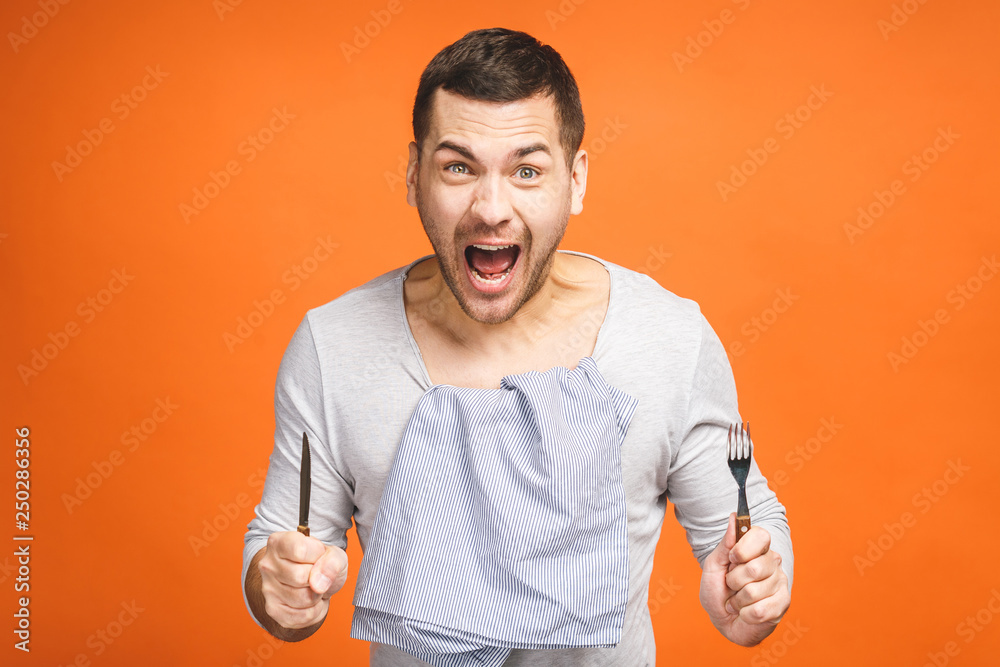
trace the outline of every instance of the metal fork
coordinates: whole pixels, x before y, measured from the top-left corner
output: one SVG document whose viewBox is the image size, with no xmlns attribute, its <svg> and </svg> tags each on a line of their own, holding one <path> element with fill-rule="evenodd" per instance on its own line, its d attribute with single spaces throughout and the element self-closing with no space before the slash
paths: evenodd
<svg viewBox="0 0 1000 667">
<path fill-rule="evenodd" d="M 730 425 L 727 440 L 727 452 L 729 468 L 738 485 L 738 507 L 736 521 L 736 538 L 737 542 L 749 530 L 751 525 L 747 500 L 745 485 L 749 470 L 752 453 L 752 445 L 749 429 L 749 422 Z"/>
</svg>

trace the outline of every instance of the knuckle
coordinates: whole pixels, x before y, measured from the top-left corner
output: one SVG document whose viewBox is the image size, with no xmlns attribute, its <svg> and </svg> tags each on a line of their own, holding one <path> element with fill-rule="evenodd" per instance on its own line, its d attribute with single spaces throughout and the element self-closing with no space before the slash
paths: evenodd
<svg viewBox="0 0 1000 667">
<path fill-rule="evenodd" d="M 745 585 L 740 592 L 740 594 L 746 602 L 747 605 L 752 604 L 761 599 L 761 584 L 754 582 L 750 582 Z"/>
<path fill-rule="evenodd" d="M 763 547 L 763 551 L 767 551 L 770 549 L 771 539 L 770 533 L 762 529 L 761 532 L 761 537 L 760 541 Z"/>
<path fill-rule="evenodd" d="M 313 625 L 319 620 L 321 613 L 321 608 L 315 605 L 307 608 L 289 610 L 288 617 L 288 621 L 291 625 L 285 626 L 293 629 L 304 628 Z"/>
<path fill-rule="evenodd" d="M 286 624 L 289 622 L 284 611 L 284 607 L 275 601 L 267 600 L 265 602 L 265 613 L 276 622 L 283 627 L 290 627 Z"/>
<path fill-rule="evenodd" d="M 280 548 L 282 544 L 286 541 L 286 532 L 276 532 L 269 535 L 267 539 L 267 547 L 270 549 L 275 549 Z"/>
<path fill-rule="evenodd" d="M 747 622 L 758 624 L 768 620 L 769 613 L 765 605 L 761 604 L 754 604 L 754 605 L 743 607 L 740 611 L 741 617 L 742 615 Z"/>
</svg>

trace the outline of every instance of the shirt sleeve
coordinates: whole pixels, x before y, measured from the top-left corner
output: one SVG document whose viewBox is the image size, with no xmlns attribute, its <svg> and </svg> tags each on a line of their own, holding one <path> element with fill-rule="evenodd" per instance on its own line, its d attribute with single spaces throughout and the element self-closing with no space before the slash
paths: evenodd
<svg viewBox="0 0 1000 667">
<path fill-rule="evenodd" d="M 674 503 L 675 516 L 684 528 L 694 555 L 701 565 L 725 535 L 729 516 L 737 507 L 738 487 L 728 467 L 726 449 L 728 430 L 731 424 L 742 421 L 739 415 L 735 384 L 731 368 L 722 343 L 702 315 L 702 334 L 689 397 L 686 422 L 680 433 L 680 443 L 671 457 L 667 486 L 667 499 Z M 793 552 L 786 512 L 752 456 L 746 490 L 752 525 L 763 527 L 770 533 L 772 550 L 780 554 L 790 590 L 793 578 Z M 766 444 L 755 442 L 755 449 Z"/>
<path fill-rule="evenodd" d="M 350 528 L 354 504 L 353 486 L 334 463 L 330 429 L 326 418 L 324 385 L 319 356 L 308 314 L 296 330 L 282 358 L 275 385 L 275 428 L 274 445 L 260 502 L 255 508 L 255 515 L 248 525 L 245 533 L 241 582 L 245 603 L 249 612 L 244 585 L 249 565 L 256 553 L 266 545 L 269 535 L 275 532 L 295 530 L 298 524 L 299 502 L 299 481 L 303 431 L 308 435 L 311 458 L 310 534 L 325 544 L 347 548 L 346 532 Z"/>
</svg>

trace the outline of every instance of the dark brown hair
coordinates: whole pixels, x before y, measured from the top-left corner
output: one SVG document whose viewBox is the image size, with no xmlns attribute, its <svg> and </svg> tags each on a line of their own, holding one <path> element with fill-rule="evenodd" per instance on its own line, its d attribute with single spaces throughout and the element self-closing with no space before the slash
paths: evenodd
<svg viewBox="0 0 1000 667">
<path fill-rule="evenodd" d="M 585 124 L 578 88 L 573 75 L 557 51 L 525 33 L 501 28 L 490 28 L 470 32 L 435 55 L 421 75 L 413 109 L 414 138 L 419 150 L 429 130 L 433 92 L 440 88 L 470 99 L 502 103 L 517 101 L 537 95 L 553 96 L 557 121 L 560 128 L 560 140 L 569 169 L 582 141 Z"/>
</svg>

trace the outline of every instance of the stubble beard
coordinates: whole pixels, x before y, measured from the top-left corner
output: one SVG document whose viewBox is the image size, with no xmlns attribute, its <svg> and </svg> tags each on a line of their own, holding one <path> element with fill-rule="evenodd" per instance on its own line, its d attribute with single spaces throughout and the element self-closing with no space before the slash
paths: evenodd
<svg viewBox="0 0 1000 667">
<path fill-rule="evenodd" d="M 426 234 L 435 252 L 443 280 L 455 297 L 462 310 L 470 319 L 483 324 L 499 324 L 510 320 L 543 286 L 550 273 L 558 246 L 565 232 L 569 217 L 568 208 L 561 223 L 559 232 L 548 246 L 542 249 L 541 259 L 531 265 L 534 246 L 529 232 L 525 231 L 525 237 L 515 241 L 520 247 L 518 271 L 530 270 L 525 282 L 521 276 L 514 277 L 525 285 L 515 304 L 507 309 L 499 312 L 496 308 L 482 307 L 477 309 L 462 289 L 466 281 L 464 262 L 464 246 L 459 239 L 457 230 L 450 249 L 440 247 L 435 240 L 436 232 L 435 221 L 423 205 L 419 183 L 416 187 L 416 199 L 418 214 Z M 491 295 L 476 292 L 479 299 L 494 303 L 510 295 Z"/>
</svg>

